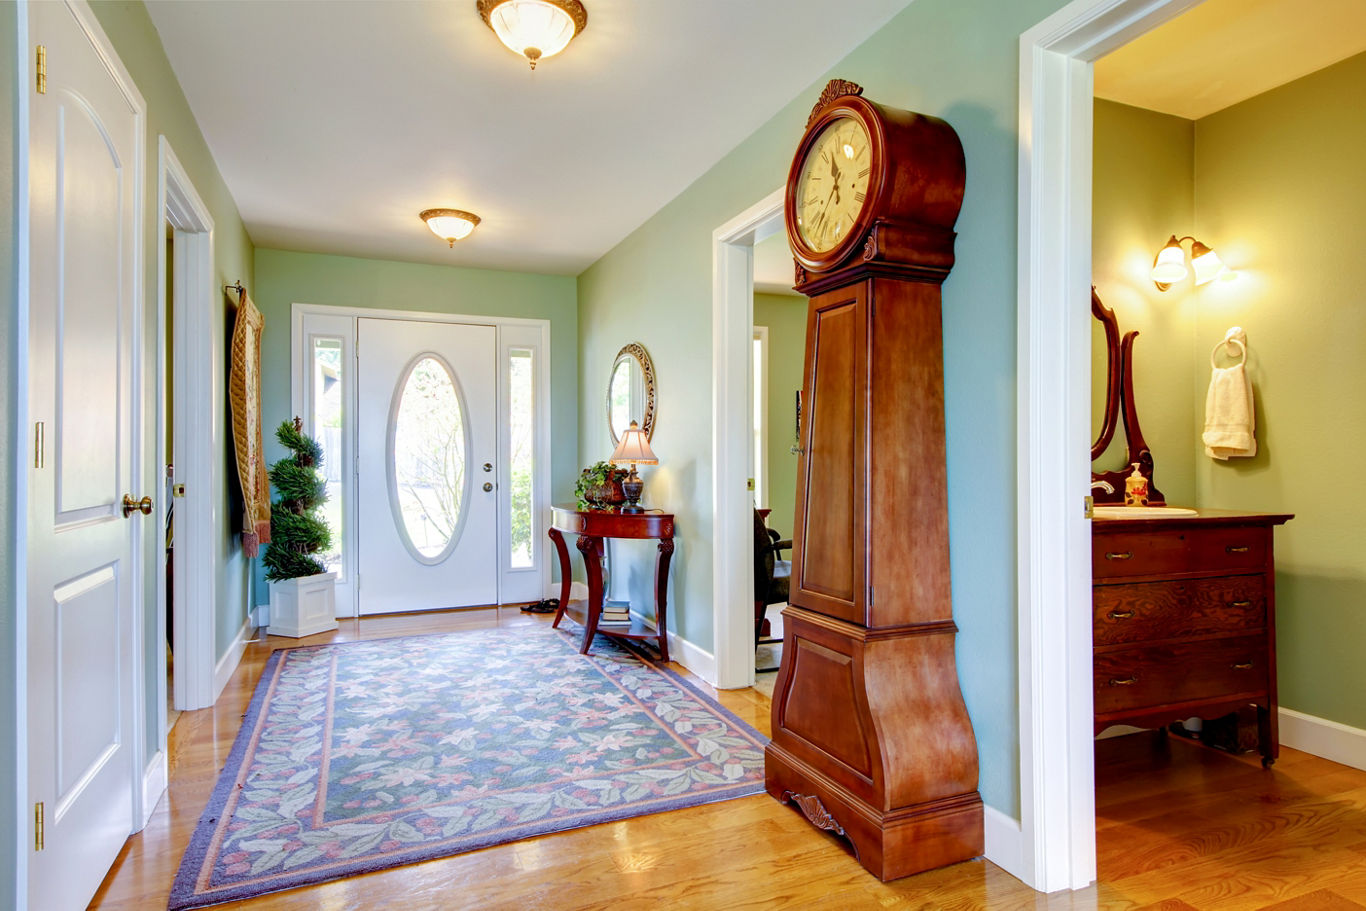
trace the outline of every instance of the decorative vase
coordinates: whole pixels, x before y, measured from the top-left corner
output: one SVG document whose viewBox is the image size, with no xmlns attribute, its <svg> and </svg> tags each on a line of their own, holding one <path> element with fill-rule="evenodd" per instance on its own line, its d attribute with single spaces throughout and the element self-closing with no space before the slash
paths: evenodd
<svg viewBox="0 0 1366 911">
<path fill-rule="evenodd" d="M 589 486 L 585 492 L 585 498 L 593 505 L 599 508 L 605 508 L 619 505 L 625 502 L 626 496 L 622 487 L 622 482 L 628 474 L 625 470 L 618 470 L 606 483 Z M 582 473 L 587 474 L 586 470 Z"/>
</svg>

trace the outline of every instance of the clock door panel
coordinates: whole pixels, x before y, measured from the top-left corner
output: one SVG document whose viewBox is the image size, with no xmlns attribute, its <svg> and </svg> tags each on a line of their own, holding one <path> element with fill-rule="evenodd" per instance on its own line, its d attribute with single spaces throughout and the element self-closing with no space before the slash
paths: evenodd
<svg viewBox="0 0 1366 911">
<path fill-rule="evenodd" d="M 890 627 L 940 621 L 951 617 L 942 360 L 940 291 L 933 284 L 873 279 L 871 297 L 873 304 L 870 382 L 870 488 L 874 507 L 869 513 L 869 578 L 872 604 L 868 607 L 868 627 Z"/>
<path fill-rule="evenodd" d="M 790 603 L 852 622 L 864 622 L 861 593 L 865 577 L 865 518 L 862 499 L 865 443 L 862 399 L 866 389 L 866 291 L 862 283 L 812 299 L 808 317 L 808 350 L 804 388 L 804 410 L 798 484 L 799 505 L 794 536 L 794 570 Z"/>
</svg>

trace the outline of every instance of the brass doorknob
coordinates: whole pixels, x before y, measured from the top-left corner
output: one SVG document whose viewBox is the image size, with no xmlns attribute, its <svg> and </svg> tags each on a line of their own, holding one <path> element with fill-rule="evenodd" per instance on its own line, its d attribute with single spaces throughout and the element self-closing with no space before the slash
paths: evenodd
<svg viewBox="0 0 1366 911">
<path fill-rule="evenodd" d="M 129 494 L 125 494 L 122 503 L 122 511 L 125 518 L 129 517 L 134 512 L 140 512 L 144 515 L 150 515 L 153 510 L 153 502 L 150 496 L 144 496 L 140 500 L 136 500 Z"/>
</svg>

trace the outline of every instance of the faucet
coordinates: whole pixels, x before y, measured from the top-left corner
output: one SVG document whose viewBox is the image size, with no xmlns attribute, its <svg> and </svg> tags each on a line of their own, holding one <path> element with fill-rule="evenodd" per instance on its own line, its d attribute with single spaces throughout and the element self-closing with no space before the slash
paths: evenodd
<svg viewBox="0 0 1366 911">
<path fill-rule="evenodd" d="M 1102 489 L 1107 493 L 1114 493 L 1114 487 L 1108 482 L 1104 480 L 1098 480 L 1092 482 L 1090 486 L 1090 490 Z"/>
</svg>

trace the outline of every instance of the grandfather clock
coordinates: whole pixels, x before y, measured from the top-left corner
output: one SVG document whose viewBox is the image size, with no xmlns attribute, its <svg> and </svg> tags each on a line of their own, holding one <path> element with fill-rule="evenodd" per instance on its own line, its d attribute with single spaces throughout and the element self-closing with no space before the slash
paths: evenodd
<svg viewBox="0 0 1366 911">
<path fill-rule="evenodd" d="M 983 840 L 976 743 L 956 676 L 949 568 L 940 287 L 953 265 L 954 226 L 963 197 L 965 162 L 956 132 L 940 119 L 870 103 L 853 82 L 831 81 L 812 112 L 788 176 L 785 207 L 787 233 L 796 261 L 796 289 L 809 296 L 791 595 L 784 616 L 784 651 L 772 706 L 772 741 L 766 752 L 767 791 L 777 799 L 797 804 L 813 824 L 848 838 L 866 869 L 885 881 L 978 856 Z"/>
</svg>

